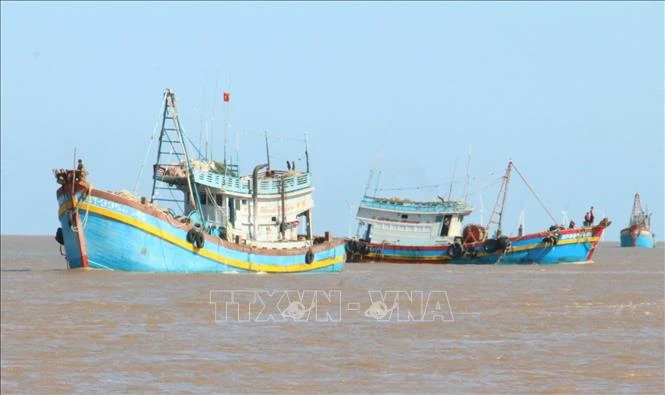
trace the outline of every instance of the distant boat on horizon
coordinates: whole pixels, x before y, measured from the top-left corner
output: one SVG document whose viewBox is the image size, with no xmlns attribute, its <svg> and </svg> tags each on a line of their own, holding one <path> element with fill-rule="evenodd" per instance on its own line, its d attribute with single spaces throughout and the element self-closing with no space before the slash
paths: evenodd
<svg viewBox="0 0 665 395">
<path fill-rule="evenodd" d="M 287 171 L 271 168 L 266 136 L 267 164 L 258 164 L 250 175 L 239 176 L 237 164 L 220 163 L 204 158 L 192 160 L 188 152 L 188 139 L 180 125 L 174 93 L 167 89 L 164 95 L 162 124 L 157 159 L 153 167 L 151 197 L 139 197 L 128 191 L 107 192 L 93 187 L 87 180 L 87 173 L 80 160 L 78 169 L 55 169 L 54 174 L 60 187 L 57 191 L 59 227 L 55 239 L 62 247 L 69 267 L 148 272 L 266 272 L 283 273 L 306 272 L 338 272 L 345 265 L 345 239 L 332 238 L 327 231 L 324 236 L 315 236 L 313 232 L 313 189 L 306 141 L 307 169 L 296 171 L 295 162 L 289 162 Z"/>
<path fill-rule="evenodd" d="M 636 192 L 634 199 L 633 207 L 628 227 L 621 230 L 620 237 L 620 241 L 621 247 L 630 247 L 651 248 L 655 248 L 655 235 L 651 232 L 650 223 L 651 213 L 648 213 L 642 209 L 640 195 Z"/>
</svg>

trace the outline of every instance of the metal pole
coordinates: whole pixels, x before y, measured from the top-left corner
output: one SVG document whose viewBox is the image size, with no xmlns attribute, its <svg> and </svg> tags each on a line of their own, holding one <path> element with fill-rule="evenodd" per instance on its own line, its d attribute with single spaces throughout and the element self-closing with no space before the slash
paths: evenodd
<svg viewBox="0 0 665 395">
<path fill-rule="evenodd" d="M 305 135 L 305 148 L 306 166 L 306 170 L 308 174 L 310 171 L 309 159 L 308 148 L 308 137 L 306 132 Z"/>
<path fill-rule="evenodd" d="M 267 131 L 264 131 L 265 135 L 266 152 L 267 158 L 267 165 L 269 171 L 270 169 L 270 158 L 269 149 L 268 136 Z"/>
</svg>

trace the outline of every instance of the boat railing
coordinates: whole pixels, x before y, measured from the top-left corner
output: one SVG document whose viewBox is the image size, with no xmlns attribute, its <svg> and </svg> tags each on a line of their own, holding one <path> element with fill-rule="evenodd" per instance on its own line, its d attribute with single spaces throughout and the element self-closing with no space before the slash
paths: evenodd
<svg viewBox="0 0 665 395">
<path fill-rule="evenodd" d="M 429 212 L 433 213 L 442 212 L 456 212 L 471 211 L 472 207 L 462 202 L 450 201 L 444 202 L 436 202 L 432 204 L 427 204 L 411 202 L 400 202 L 378 201 L 371 199 L 363 199 L 360 205 L 365 207 L 402 212 Z"/>
<path fill-rule="evenodd" d="M 193 173 L 195 182 L 204 185 L 232 192 L 246 194 L 252 192 L 252 179 L 236 177 L 205 171 L 201 171 L 195 169 Z M 286 193 L 306 188 L 311 186 L 311 176 L 308 172 L 301 174 L 296 174 L 284 177 L 284 189 Z M 281 187 L 282 177 L 275 177 L 273 178 L 263 178 L 258 181 L 258 194 L 277 194 L 281 193 Z"/>
</svg>

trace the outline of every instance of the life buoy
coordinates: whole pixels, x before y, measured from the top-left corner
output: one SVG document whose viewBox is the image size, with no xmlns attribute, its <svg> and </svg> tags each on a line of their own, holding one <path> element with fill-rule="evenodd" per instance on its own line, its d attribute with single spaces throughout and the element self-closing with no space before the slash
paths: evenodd
<svg viewBox="0 0 665 395">
<path fill-rule="evenodd" d="M 463 252 L 463 249 L 461 244 L 456 243 L 454 244 L 449 245 L 448 251 L 448 255 L 455 259 L 457 259 L 461 257 Z"/>
<path fill-rule="evenodd" d="M 64 241 L 63 232 L 62 228 L 59 227 L 56 232 L 55 239 L 59 244 L 64 245 Z"/>
<path fill-rule="evenodd" d="M 305 255 L 305 260 L 307 264 L 311 264 L 314 260 L 314 254 L 310 248 Z"/>
</svg>

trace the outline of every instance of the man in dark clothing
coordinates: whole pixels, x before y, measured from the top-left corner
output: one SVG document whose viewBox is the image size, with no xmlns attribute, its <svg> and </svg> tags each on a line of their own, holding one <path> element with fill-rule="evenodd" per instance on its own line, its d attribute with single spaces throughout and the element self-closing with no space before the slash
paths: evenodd
<svg viewBox="0 0 665 395">
<path fill-rule="evenodd" d="M 81 159 L 78 159 L 77 174 L 77 178 L 82 181 L 85 181 L 87 175 L 87 171 L 85 168 Z"/>
</svg>

